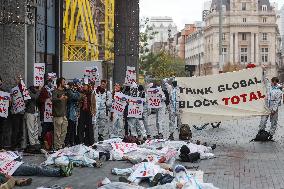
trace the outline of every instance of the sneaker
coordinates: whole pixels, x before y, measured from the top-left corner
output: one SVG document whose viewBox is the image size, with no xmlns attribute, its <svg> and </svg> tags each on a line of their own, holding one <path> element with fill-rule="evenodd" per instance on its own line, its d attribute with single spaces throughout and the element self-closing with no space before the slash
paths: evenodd
<svg viewBox="0 0 284 189">
<path fill-rule="evenodd" d="M 103 136 L 104 135 L 99 134 L 98 140 L 100 141 L 104 141 Z"/>
<path fill-rule="evenodd" d="M 163 139 L 163 134 L 161 133 L 158 134 L 158 139 Z"/>
<path fill-rule="evenodd" d="M 61 175 L 61 176 L 66 177 L 68 177 L 72 175 L 72 171 L 74 167 L 72 162 L 71 162 L 66 166 L 62 166 L 60 167 Z"/>
<path fill-rule="evenodd" d="M 102 165 L 103 163 L 99 160 L 97 159 L 95 163 L 93 163 L 93 165 L 95 168 L 99 168 L 103 166 Z"/>
<path fill-rule="evenodd" d="M 157 186 L 163 175 L 162 173 L 157 173 L 154 177 L 151 183 L 150 182 L 151 186 L 152 187 Z"/>
<path fill-rule="evenodd" d="M 174 138 L 173 133 L 171 133 L 168 140 L 172 140 L 173 142 Z"/>
<path fill-rule="evenodd" d="M 269 134 L 268 139 L 269 140 L 273 140 L 273 135 Z"/>
<path fill-rule="evenodd" d="M 212 150 L 216 149 L 216 144 L 213 144 L 211 147 Z"/>
<path fill-rule="evenodd" d="M 151 139 L 151 135 L 147 135 L 147 139 Z"/>
<path fill-rule="evenodd" d="M 99 160 L 103 162 L 106 161 L 108 161 L 110 158 L 110 153 L 108 152 L 99 152 Z"/>
</svg>

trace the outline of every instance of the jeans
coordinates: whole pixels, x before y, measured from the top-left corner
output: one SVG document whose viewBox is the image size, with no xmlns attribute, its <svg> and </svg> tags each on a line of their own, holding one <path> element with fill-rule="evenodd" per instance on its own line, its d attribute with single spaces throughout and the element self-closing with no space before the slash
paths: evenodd
<svg viewBox="0 0 284 189">
<path fill-rule="evenodd" d="M 31 165 L 27 164 L 22 164 L 14 173 L 12 176 L 36 176 L 53 177 L 59 177 L 61 176 L 61 172 L 60 169 L 56 168 L 52 168 L 44 166 Z"/>
<path fill-rule="evenodd" d="M 75 145 L 76 128 L 76 122 L 69 119 L 68 122 L 67 132 L 65 140 L 65 144 L 68 145 L 72 146 Z"/>
</svg>

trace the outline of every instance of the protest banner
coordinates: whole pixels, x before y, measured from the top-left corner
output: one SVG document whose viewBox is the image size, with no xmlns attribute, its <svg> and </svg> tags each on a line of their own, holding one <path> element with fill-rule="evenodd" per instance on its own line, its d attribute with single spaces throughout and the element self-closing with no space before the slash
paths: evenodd
<svg viewBox="0 0 284 189">
<path fill-rule="evenodd" d="M 186 123 L 195 124 L 215 122 L 236 119 L 253 116 L 268 115 L 269 111 L 266 106 L 266 90 L 263 78 L 263 72 L 262 68 L 254 68 L 252 69 L 248 69 L 236 72 L 232 72 L 214 75 L 190 78 L 176 78 L 180 91 L 180 96 L 179 107 L 182 113 L 181 115 L 182 123 Z"/>
<path fill-rule="evenodd" d="M 9 107 L 10 94 L 2 91 L 0 91 L 0 117 L 8 118 L 6 117 L 8 117 Z"/>
<path fill-rule="evenodd" d="M 14 112 L 17 113 L 21 112 L 25 110 L 25 104 L 24 99 L 22 95 L 18 86 L 17 86 L 13 88 L 12 89 L 12 107 Z"/>
<path fill-rule="evenodd" d="M 30 94 L 23 80 L 21 80 L 21 86 L 20 84 L 21 88 L 20 91 L 22 92 L 24 100 L 28 100 L 31 99 Z"/>
<path fill-rule="evenodd" d="M 16 152 L 8 151 L 4 152 L 0 152 L 0 161 L 7 160 L 14 160 L 20 157 Z"/>
<path fill-rule="evenodd" d="M 162 107 L 161 100 L 162 102 L 162 97 L 161 92 L 162 94 L 161 88 L 149 88 L 147 91 L 148 108 L 151 108 L 155 109 L 160 108 Z"/>
<path fill-rule="evenodd" d="M 131 86 L 133 82 L 137 83 L 136 79 L 137 79 L 135 67 L 133 67 L 127 66 L 125 81 L 125 85 L 127 86 Z"/>
<path fill-rule="evenodd" d="M 53 122 L 52 109 L 52 103 L 51 99 L 47 99 L 45 103 L 44 116 L 44 121 L 45 123 L 49 123 Z"/>
<path fill-rule="evenodd" d="M 112 104 L 112 112 L 113 112 L 118 115 L 123 115 L 129 96 L 122 94 L 124 93 L 116 92 L 114 96 L 114 100 Z"/>
<path fill-rule="evenodd" d="M 44 82 L 45 68 L 45 63 L 35 63 L 34 66 L 34 86 L 42 86 L 40 87 L 44 86 Z"/>
<path fill-rule="evenodd" d="M 130 97 L 128 100 L 129 103 L 128 108 L 128 117 L 137 118 L 142 118 L 143 110 L 143 99 L 138 97 Z"/>
<path fill-rule="evenodd" d="M 54 88 L 55 87 L 57 87 L 56 84 L 57 77 L 55 72 L 54 74 L 52 71 L 52 73 L 48 73 L 47 78 L 48 80 L 52 80 Z"/>
</svg>

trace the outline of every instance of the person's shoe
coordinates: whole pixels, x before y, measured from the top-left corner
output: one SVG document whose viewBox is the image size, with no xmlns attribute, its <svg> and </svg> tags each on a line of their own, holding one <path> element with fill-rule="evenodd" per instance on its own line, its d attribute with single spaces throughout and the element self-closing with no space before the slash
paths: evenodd
<svg viewBox="0 0 284 189">
<path fill-rule="evenodd" d="M 99 152 L 99 160 L 102 161 L 108 161 L 110 158 L 110 153 L 108 152 Z"/>
<path fill-rule="evenodd" d="M 217 144 L 213 144 L 211 147 L 212 150 L 216 149 L 217 146 L 215 145 Z"/>
<path fill-rule="evenodd" d="M 147 135 L 147 139 L 151 139 L 151 135 Z"/>
<path fill-rule="evenodd" d="M 16 186 L 27 186 L 31 185 L 32 181 L 32 178 L 27 178 L 29 179 L 22 179 L 16 180 Z"/>
<path fill-rule="evenodd" d="M 173 133 L 171 133 L 168 140 L 172 140 L 173 142 L 174 138 Z"/>
<path fill-rule="evenodd" d="M 161 133 L 159 133 L 157 137 L 157 139 L 163 139 L 163 134 Z"/>
<path fill-rule="evenodd" d="M 157 173 L 154 177 L 151 183 L 151 187 L 157 186 L 163 175 L 162 173 Z"/>
<path fill-rule="evenodd" d="M 93 165 L 95 168 L 99 168 L 102 167 L 102 162 L 101 161 L 97 159 L 95 163 L 93 163 Z"/>
<path fill-rule="evenodd" d="M 61 175 L 61 176 L 66 177 L 68 177 L 72 175 L 72 171 L 74 167 L 73 165 L 74 164 L 70 162 L 67 166 L 62 166 L 60 167 Z"/>
<path fill-rule="evenodd" d="M 268 139 L 269 140 L 273 140 L 273 135 L 269 134 Z"/>
</svg>

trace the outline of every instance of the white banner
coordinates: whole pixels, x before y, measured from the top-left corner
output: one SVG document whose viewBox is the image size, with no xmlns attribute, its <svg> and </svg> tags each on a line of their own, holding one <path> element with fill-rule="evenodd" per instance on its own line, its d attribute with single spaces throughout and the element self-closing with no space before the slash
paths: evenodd
<svg viewBox="0 0 284 189">
<path fill-rule="evenodd" d="M 51 99 L 47 99 L 45 103 L 44 116 L 44 122 L 47 123 L 53 122 L 52 109 L 52 103 Z"/>
<path fill-rule="evenodd" d="M 161 100 L 162 100 L 161 97 L 162 97 L 161 94 L 161 88 L 149 88 L 147 91 L 147 92 L 148 108 L 152 108 L 155 109 L 160 108 L 162 107 Z"/>
<path fill-rule="evenodd" d="M 128 101 L 129 102 L 128 111 L 128 116 L 126 117 L 141 118 L 142 118 L 143 110 L 143 99 L 138 97 L 130 97 Z"/>
<path fill-rule="evenodd" d="M 11 176 L 19 167 L 19 166 L 23 164 L 23 162 L 16 161 L 12 160 L 3 160 L 5 161 L 0 160 L 0 172 Z"/>
<path fill-rule="evenodd" d="M 8 117 L 9 107 L 10 94 L 2 91 L 0 91 L 0 117 L 8 118 L 6 117 Z"/>
<path fill-rule="evenodd" d="M 194 124 L 205 123 L 237 119 L 245 117 L 265 115 L 269 114 L 269 111 L 266 107 L 265 102 L 266 90 L 265 85 L 263 82 L 263 72 L 262 68 L 254 68 L 240 71 L 208 76 L 189 78 L 176 78 L 177 81 L 180 88 L 180 96 L 179 107 L 182 112 L 181 119 L 182 117 L 182 123 L 187 123 Z"/>
<path fill-rule="evenodd" d="M 17 113 L 21 112 L 25 110 L 25 104 L 24 99 L 22 95 L 18 86 L 17 86 L 13 88 L 12 89 L 12 107 L 14 112 Z"/>
<path fill-rule="evenodd" d="M 44 81 L 45 67 L 45 63 L 35 63 L 34 66 L 34 86 L 42 86 L 40 87 L 44 86 Z"/>
<path fill-rule="evenodd" d="M 131 67 L 127 66 L 126 74 L 125 83 L 126 86 L 131 86 L 133 82 L 137 83 L 136 78 L 137 78 L 136 76 L 136 72 L 135 67 Z"/>
<path fill-rule="evenodd" d="M 21 81 L 21 87 L 23 87 L 19 90 L 22 92 L 24 100 L 28 100 L 31 99 L 30 94 L 24 82 L 23 81 L 22 79 Z"/>
<path fill-rule="evenodd" d="M 116 92 L 114 96 L 114 102 L 112 104 L 112 112 L 113 112 L 118 115 L 123 115 L 127 102 L 128 98 L 129 98 L 128 96 L 123 94 L 123 93 Z"/>
</svg>

